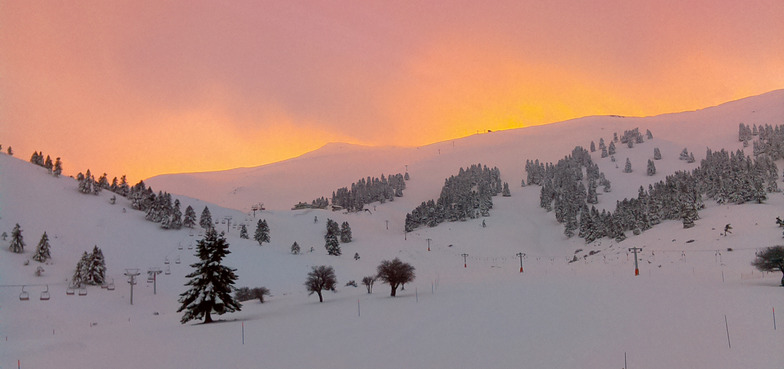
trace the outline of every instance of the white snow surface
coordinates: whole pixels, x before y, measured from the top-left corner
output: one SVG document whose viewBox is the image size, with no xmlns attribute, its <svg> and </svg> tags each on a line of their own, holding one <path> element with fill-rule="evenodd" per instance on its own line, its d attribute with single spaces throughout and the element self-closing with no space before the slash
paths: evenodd
<svg viewBox="0 0 784 369">
<path fill-rule="evenodd" d="M 778 286 L 781 273 L 758 273 L 750 264 L 757 249 L 782 243 L 782 231 L 773 220 L 784 215 L 784 194 L 773 193 L 765 204 L 718 205 L 708 199 L 694 228 L 684 230 L 680 222 L 668 221 L 619 243 L 606 238 L 587 245 L 578 238 L 567 239 L 553 215 L 539 208 L 539 186 L 520 187 L 525 160 L 557 161 L 578 145 L 584 146 L 628 129 L 651 130 L 655 138 L 631 148 L 618 144 L 617 165 L 592 154 L 612 183 L 612 193 L 600 194 L 600 205 L 611 210 L 617 200 L 637 195 L 637 190 L 674 172 L 696 167 L 676 158 L 685 147 L 700 161 L 706 148 L 738 150 L 738 123 L 784 125 L 784 89 L 704 110 L 644 118 L 590 117 L 543 126 L 477 135 L 417 148 L 376 148 L 336 143 L 291 160 L 265 166 L 212 173 L 161 176 L 145 181 L 157 190 L 169 191 L 198 213 L 208 204 L 214 220 L 232 216 L 232 224 L 245 223 L 252 236 L 258 219 L 268 220 L 272 242 L 263 245 L 239 238 L 239 231 L 221 223 L 231 247 L 225 264 L 237 269 L 239 287 L 268 287 L 273 294 L 264 304 L 248 300 L 239 312 L 214 316 L 215 324 L 181 323 L 177 299 L 184 290 L 200 229 L 164 230 L 149 222 L 123 198 L 111 206 L 108 191 L 96 196 L 79 194 L 74 179 L 50 177 L 44 169 L 12 156 L 0 155 L 0 230 L 10 234 L 16 222 L 21 225 L 26 245 L 23 255 L 9 252 L 6 240 L 0 242 L 0 368 L 207 368 L 222 367 L 307 368 L 623 368 L 625 357 L 629 368 L 781 368 L 784 364 L 784 327 L 774 330 L 774 311 L 784 325 L 784 289 Z M 422 201 L 437 197 L 445 178 L 474 163 L 499 167 L 513 197 L 496 197 L 485 229 L 479 219 L 421 228 L 404 236 L 403 217 Z M 367 176 L 404 172 L 407 164 L 411 178 L 401 199 L 368 206 L 372 213 L 345 213 L 322 210 L 287 210 L 298 201 L 308 201 Z M 67 281 L 83 251 L 90 251 L 95 244 L 102 248 L 115 291 L 88 286 L 86 296 L 66 295 Z M 377 283 L 372 294 L 344 283 L 374 274 L 379 261 L 396 257 L 416 267 L 416 280 L 392 298 L 387 285 Z M 340 287 L 321 302 L 302 285 L 311 266 L 333 265 Z M 343 256 L 327 256 L 323 238 L 327 218 L 350 223 L 355 241 L 341 245 Z M 49 234 L 52 257 L 42 277 L 33 274 L 40 263 L 30 260 L 44 230 Z M 644 171 L 655 146 L 660 148 L 664 159 L 656 161 L 657 174 L 649 178 Z M 130 287 L 123 275 L 126 268 L 141 269 L 130 305 Z M 156 295 L 144 272 L 153 266 L 172 273 L 158 275 Z M 641 247 L 639 276 L 635 276 L 630 247 Z M 263 201 L 269 210 L 251 215 L 249 207 Z M 288 253 L 294 240 L 302 247 L 302 256 Z M 622 173 L 626 157 L 631 159 L 634 173 Z M 48 302 L 38 299 L 47 284 L 52 297 Z M 522 274 L 517 252 L 527 253 Z M 719 235 L 727 223 L 732 224 L 733 234 Z M 31 300 L 19 301 L 22 284 Z M 576 254 L 580 261 L 567 263 Z"/>
</svg>

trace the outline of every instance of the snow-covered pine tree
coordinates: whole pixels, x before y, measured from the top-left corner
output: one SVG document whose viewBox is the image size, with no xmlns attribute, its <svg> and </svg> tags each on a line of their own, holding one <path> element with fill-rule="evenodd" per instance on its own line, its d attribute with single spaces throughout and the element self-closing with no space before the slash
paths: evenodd
<svg viewBox="0 0 784 369">
<path fill-rule="evenodd" d="M 338 225 L 334 220 L 328 219 L 326 228 L 327 232 L 325 236 L 325 247 L 327 251 L 328 255 L 333 255 L 337 256 L 341 255 L 341 251 L 337 235 L 341 232 Z"/>
<path fill-rule="evenodd" d="M 592 152 L 592 153 L 596 151 L 595 141 L 594 143 L 593 139 L 590 144 L 590 152 Z"/>
<path fill-rule="evenodd" d="M 188 205 L 185 211 L 185 213 L 183 221 L 183 226 L 184 226 L 188 228 L 192 228 L 195 226 L 196 222 L 196 215 L 194 209 L 189 205 Z"/>
<path fill-rule="evenodd" d="M 88 194 L 93 192 L 93 179 L 89 168 L 84 175 L 78 175 L 76 180 L 79 180 L 78 189 L 80 193 Z"/>
<path fill-rule="evenodd" d="M 108 190 L 110 188 L 108 179 L 107 174 L 108 173 L 102 173 L 104 174 L 100 176 L 97 182 L 99 188 L 102 189 Z"/>
<path fill-rule="evenodd" d="M 687 159 L 686 158 L 687 163 L 694 163 L 696 160 L 693 153 L 694 152 L 690 153 Z"/>
<path fill-rule="evenodd" d="M 50 247 L 48 236 L 45 231 L 38 244 L 35 252 L 31 259 L 40 262 L 45 262 L 51 258 L 50 250 L 51 246 Z"/>
<path fill-rule="evenodd" d="M 87 280 L 87 275 L 88 269 L 90 262 L 90 257 L 88 253 L 84 251 L 82 256 L 77 263 L 74 273 L 72 277 L 71 285 L 77 288 L 81 286 L 82 284 L 86 284 Z"/>
<path fill-rule="evenodd" d="M 654 155 L 653 153 L 654 160 L 661 160 L 662 158 L 660 150 L 658 147 L 655 147 L 654 150 Z"/>
<path fill-rule="evenodd" d="M 256 230 L 254 235 L 254 239 L 261 245 L 265 242 L 270 242 L 270 231 L 266 220 L 258 220 Z"/>
<path fill-rule="evenodd" d="M 344 221 L 341 225 L 340 236 L 340 242 L 344 243 L 348 243 L 352 241 L 352 234 L 350 226 L 348 222 Z"/>
<path fill-rule="evenodd" d="M 106 269 L 104 256 L 100 248 L 95 245 L 93 250 L 89 257 L 86 269 L 86 275 L 83 276 L 85 283 L 93 285 L 101 285 L 105 280 Z"/>
<path fill-rule="evenodd" d="M 57 157 L 55 162 L 54 165 L 53 174 L 55 177 L 59 177 L 61 174 L 63 169 L 62 168 L 62 163 L 60 159 L 60 157 Z"/>
<path fill-rule="evenodd" d="M 210 229 L 213 228 L 213 224 L 211 215 L 209 210 L 207 206 L 205 206 L 199 220 L 199 224 L 202 228 L 206 229 Z"/>
<path fill-rule="evenodd" d="M 301 249 L 297 242 L 295 241 L 292 245 L 290 251 L 292 254 L 296 255 L 300 254 L 301 250 Z"/>
<path fill-rule="evenodd" d="M 19 224 L 17 223 L 12 231 L 12 236 L 9 248 L 12 252 L 17 253 L 23 253 L 25 244 L 23 239 L 22 230 Z"/>
<path fill-rule="evenodd" d="M 230 254 L 229 245 L 221 232 L 220 236 L 215 229 L 211 227 L 206 232 L 204 239 L 198 241 L 196 255 L 200 260 L 190 266 L 195 270 L 186 276 L 190 280 L 185 284 L 192 287 L 180 295 L 179 301 L 181 305 L 177 312 L 185 311 L 181 319 L 182 324 L 194 319 L 204 318 L 204 323 L 212 323 L 211 313 L 222 314 L 241 310 L 241 303 L 237 301 L 232 294 L 235 289 L 234 284 L 237 279 L 236 270 L 221 264 L 224 257 Z"/>
<path fill-rule="evenodd" d="M 647 168 L 647 174 L 648 176 L 652 176 L 656 174 L 656 170 L 655 165 L 653 161 L 649 159 L 648 161 Z"/>
<path fill-rule="evenodd" d="M 510 197 L 511 195 L 508 183 L 506 182 L 505 181 L 503 185 L 502 196 L 505 197 Z"/>
<path fill-rule="evenodd" d="M 240 229 L 240 238 L 243 239 L 249 239 L 249 236 L 246 225 L 245 224 L 241 224 Z"/>
<path fill-rule="evenodd" d="M 613 155 L 617 152 L 616 151 L 615 141 L 611 141 L 611 142 L 608 148 L 608 154 L 612 156 Z"/>
<path fill-rule="evenodd" d="M 180 209 L 181 205 L 179 199 L 175 199 L 171 212 L 170 217 L 169 225 L 171 229 L 178 229 L 182 228 L 183 223 L 182 218 L 182 213 Z"/>
<path fill-rule="evenodd" d="M 48 154 L 44 163 L 44 167 L 48 170 L 49 174 L 52 174 L 54 164 L 53 163 L 49 155 Z"/>
<path fill-rule="evenodd" d="M 689 158 L 689 153 L 687 149 L 688 148 L 684 148 L 679 157 L 679 160 L 688 160 Z"/>
<path fill-rule="evenodd" d="M 650 130 L 648 129 L 646 129 L 646 136 L 648 140 L 654 139 L 653 138 L 653 136 Z"/>
<path fill-rule="evenodd" d="M 629 158 L 626 158 L 626 160 L 624 170 L 625 173 L 630 173 L 632 172 L 632 168 L 631 163 Z"/>
</svg>

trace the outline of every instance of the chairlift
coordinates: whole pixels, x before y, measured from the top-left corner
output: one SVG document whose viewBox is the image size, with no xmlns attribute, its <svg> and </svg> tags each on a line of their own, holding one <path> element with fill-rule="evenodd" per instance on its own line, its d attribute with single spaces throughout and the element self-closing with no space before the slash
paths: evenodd
<svg viewBox="0 0 784 369">
<path fill-rule="evenodd" d="M 165 271 L 165 275 L 170 275 L 171 273 L 170 269 L 167 265 L 167 267 Z"/>
<path fill-rule="evenodd" d="M 75 293 L 75 291 L 74 286 L 69 284 L 69 285 L 66 290 L 66 294 L 69 295 L 74 295 Z"/>
<path fill-rule="evenodd" d="M 110 291 L 115 289 L 114 280 L 112 279 L 110 283 L 107 286 L 107 290 L 111 290 Z"/>
<path fill-rule="evenodd" d="M 190 250 L 194 249 L 193 248 L 193 244 L 192 241 L 191 241 L 188 246 L 187 248 Z"/>
<path fill-rule="evenodd" d="M 181 263 L 180 256 L 177 256 L 176 261 L 175 259 L 175 264 L 179 264 Z"/>
<path fill-rule="evenodd" d="M 24 290 L 25 286 L 22 286 L 22 291 L 19 296 L 20 301 L 25 301 L 29 300 L 29 293 Z"/>
<path fill-rule="evenodd" d="M 170 264 L 170 262 L 168 258 L 169 257 L 165 257 L 164 265 L 165 264 Z"/>
<path fill-rule="evenodd" d="M 105 279 L 101 285 L 102 290 L 103 289 L 107 289 L 108 288 L 108 284 L 106 280 Z"/>
<path fill-rule="evenodd" d="M 86 287 L 81 287 L 78 294 L 80 296 L 86 296 L 87 294 L 87 292 Z"/>
<path fill-rule="evenodd" d="M 178 250 L 183 250 L 183 247 L 180 241 L 178 244 Z"/>
<path fill-rule="evenodd" d="M 48 285 L 46 285 L 46 290 L 42 292 L 41 291 L 40 300 L 45 301 L 49 300 L 50 298 L 50 294 L 48 290 Z"/>
</svg>

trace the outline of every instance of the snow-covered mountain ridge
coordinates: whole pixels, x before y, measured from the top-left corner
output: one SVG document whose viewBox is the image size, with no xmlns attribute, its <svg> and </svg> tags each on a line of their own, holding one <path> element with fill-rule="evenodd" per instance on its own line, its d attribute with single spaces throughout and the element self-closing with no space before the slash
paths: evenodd
<svg viewBox="0 0 784 369">
<path fill-rule="evenodd" d="M 406 192 L 415 204 L 438 196 L 443 179 L 457 172 L 459 167 L 477 163 L 499 167 L 505 180 L 511 184 L 519 184 L 524 175 L 522 168 L 527 158 L 554 162 L 566 155 L 577 145 L 587 148 L 592 140 L 598 144 L 599 138 L 610 139 L 613 133 L 636 128 L 651 130 L 664 155 L 677 155 L 684 147 L 695 153 L 697 160 L 704 156 L 706 148 L 738 148 L 737 131 L 739 123 L 776 125 L 784 123 L 784 89 L 769 93 L 695 111 L 643 117 L 593 116 L 545 125 L 480 134 L 419 147 L 374 147 L 337 143 L 328 144 L 320 149 L 289 160 L 253 168 L 241 168 L 227 171 L 160 175 L 144 181 L 155 188 L 200 199 L 247 212 L 253 204 L 263 202 L 268 209 L 288 209 L 298 202 L 311 200 L 323 196 L 329 197 L 335 189 L 347 186 L 363 177 L 409 172 L 413 180 L 422 174 L 442 179 L 420 184 L 418 188 Z M 652 157 L 652 147 L 644 153 Z M 635 164 L 637 168 L 643 168 L 644 162 Z"/>
</svg>

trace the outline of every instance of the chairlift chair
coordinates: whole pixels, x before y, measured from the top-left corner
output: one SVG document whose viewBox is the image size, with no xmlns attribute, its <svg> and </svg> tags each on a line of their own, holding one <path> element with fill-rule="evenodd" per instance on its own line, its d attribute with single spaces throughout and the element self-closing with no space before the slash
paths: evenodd
<svg viewBox="0 0 784 369">
<path fill-rule="evenodd" d="M 115 287 L 114 283 L 113 278 L 110 283 L 107 286 L 107 290 L 114 290 L 115 288 Z"/>
<path fill-rule="evenodd" d="M 19 296 L 20 301 L 25 301 L 29 300 L 29 293 L 25 291 L 24 286 L 22 286 L 22 291 Z"/>
<path fill-rule="evenodd" d="M 170 262 L 168 258 L 169 257 L 165 257 L 164 265 L 165 264 L 170 264 Z"/>
<path fill-rule="evenodd" d="M 80 296 L 86 296 L 87 294 L 87 292 L 86 287 L 81 287 L 78 294 Z"/>
<path fill-rule="evenodd" d="M 180 264 L 181 262 L 180 257 L 178 256 L 175 261 L 175 264 Z"/>
<path fill-rule="evenodd" d="M 178 244 L 178 250 L 183 250 L 183 247 L 180 241 Z"/>
<path fill-rule="evenodd" d="M 48 285 L 46 285 L 46 290 L 42 292 L 41 291 L 40 300 L 44 301 L 48 301 L 50 298 L 50 294 L 48 290 Z"/>
<path fill-rule="evenodd" d="M 167 265 L 167 267 L 165 271 L 165 275 L 170 275 L 171 273 L 170 269 Z"/>
<path fill-rule="evenodd" d="M 69 295 L 74 295 L 75 293 L 75 291 L 74 286 L 69 284 L 69 285 L 66 290 L 66 294 Z"/>
</svg>

